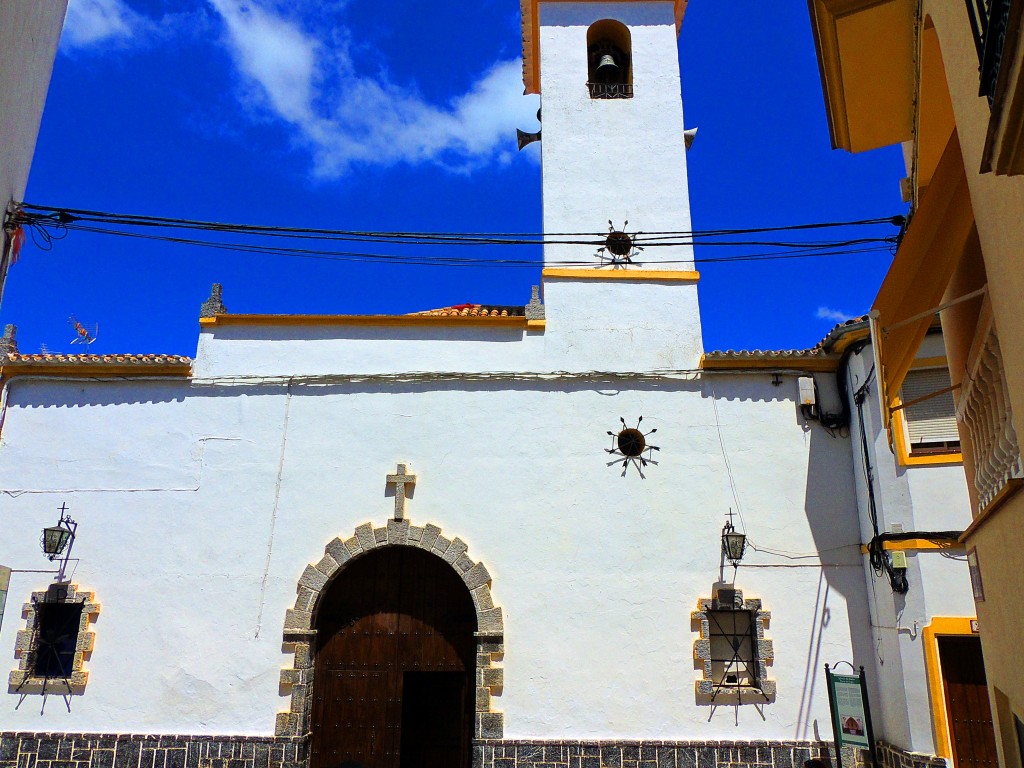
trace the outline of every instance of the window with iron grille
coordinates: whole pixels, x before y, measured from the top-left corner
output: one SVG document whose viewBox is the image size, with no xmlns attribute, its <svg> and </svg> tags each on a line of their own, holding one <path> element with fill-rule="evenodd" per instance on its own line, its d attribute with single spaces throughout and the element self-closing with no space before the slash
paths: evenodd
<svg viewBox="0 0 1024 768">
<path fill-rule="evenodd" d="M 760 705 L 775 702 L 776 682 L 768 677 L 768 667 L 774 663 L 774 645 L 765 635 L 771 616 L 770 611 L 763 610 L 760 599 L 743 597 L 742 591 L 730 585 L 716 584 L 713 590 L 714 598 L 699 598 L 697 611 L 691 613 L 692 627 L 700 634 L 694 645 L 694 658 L 702 677 L 696 681 L 696 702 L 701 705 Z"/>
<path fill-rule="evenodd" d="M 69 678 L 74 670 L 74 660 L 84 604 L 80 602 L 43 602 L 36 605 L 36 638 L 32 668 L 35 676 L 43 678 Z"/>
<path fill-rule="evenodd" d="M 934 453 L 957 452 L 961 449 L 955 413 L 955 402 L 951 391 L 947 391 L 951 385 L 948 369 L 944 368 L 912 369 L 906 377 L 901 389 L 902 403 L 912 403 L 903 408 L 906 434 L 910 455 L 925 455 Z"/>
<path fill-rule="evenodd" d="M 15 656 L 19 660 L 18 668 L 11 672 L 8 679 L 9 692 L 21 695 L 39 694 L 80 695 L 84 693 L 89 673 L 83 667 L 91 655 L 96 637 L 89 626 L 99 617 L 100 605 L 94 600 L 94 593 L 78 591 L 77 585 L 66 583 L 52 583 L 46 590 L 33 592 L 31 600 L 24 605 L 25 628 L 16 633 Z"/>
<path fill-rule="evenodd" d="M 752 610 L 711 610 L 706 612 L 709 624 L 711 652 L 712 679 L 716 686 L 729 687 L 759 687 L 756 630 Z"/>
<path fill-rule="evenodd" d="M 1002 66 L 1004 50 L 1010 26 L 1011 0 L 966 0 L 968 16 L 979 61 L 980 86 L 979 95 L 987 98 L 990 107 L 994 104 L 1000 72 Z"/>
</svg>

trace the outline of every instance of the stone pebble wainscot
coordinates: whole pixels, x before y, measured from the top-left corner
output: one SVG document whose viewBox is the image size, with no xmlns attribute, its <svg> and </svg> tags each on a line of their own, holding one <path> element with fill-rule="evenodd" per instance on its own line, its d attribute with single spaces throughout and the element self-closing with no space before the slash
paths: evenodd
<svg viewBox="0 0 1024 768">
<path fill-rule="evenodd" d="M 4 732 L 0 734 L 0 768 L 306 768 L 308 762 L 307 739 L 281 737 L 34 733 Z M 474 743 L 473 768 L 790 768 L 803 768 L 806 761 L 817 759 L 825 766 L 834 765 L 832 744 L 819 742 L 733 741 L 724 742 L 612 741 L 551 741 L 483 740 Z M 844 754 L 843 764 L 852 768 L 869 764 L 864 755 Z"/>
<path fill-rule="evenodd" d="M 0 767 L 5 768 L 303 768 L 307 765 L 305 740 L 274 737 L 240 737 L 168 735 L 36 733 L 2 732 L 0 736 Z"/>
</svg>

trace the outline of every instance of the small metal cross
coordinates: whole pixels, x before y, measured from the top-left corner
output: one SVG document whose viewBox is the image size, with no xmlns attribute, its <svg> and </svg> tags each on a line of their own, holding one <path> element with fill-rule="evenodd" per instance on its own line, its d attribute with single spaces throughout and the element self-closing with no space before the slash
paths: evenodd
<svg viewBox="0 0 1024 768">
<path fill-rule="evenodd" d="M 407 474 L 407 466 L 401 463 L 397 465 L 397 473 L 387 475 L 386 480 L 387 485 L 395 485 L 395 503 L 394 520 L 404 520 L 405 506 L 407 495 L 407 486 L 414 488 L 416 483 L 416 475 Z"/>
</svg>

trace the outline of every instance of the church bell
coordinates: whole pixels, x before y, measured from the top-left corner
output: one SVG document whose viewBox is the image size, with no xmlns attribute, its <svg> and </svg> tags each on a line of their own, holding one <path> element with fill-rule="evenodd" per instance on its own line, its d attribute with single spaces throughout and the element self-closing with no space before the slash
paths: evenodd
<svg viewBox="0 0 1024 768">
<path fill-rule="evenodd" d="M 618 82 L 620 75 L 620 68 L 616 62 L 614 56 L 610 53 L 605 53 L 601 55 L 597 68 L 596 66 L 596 73 L 602 82 Z"/>
</svg>

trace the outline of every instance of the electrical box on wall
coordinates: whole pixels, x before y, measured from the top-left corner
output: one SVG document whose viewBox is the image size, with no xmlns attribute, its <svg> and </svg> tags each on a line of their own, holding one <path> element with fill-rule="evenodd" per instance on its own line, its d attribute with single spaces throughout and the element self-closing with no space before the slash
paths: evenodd
<svg viewBox="0 0 1024 768">
<path fill-rule="evenodd" d="M 797 378 L 798 390 L 799 407 L 805 418 L 810 419 L 817 419 L 818 415 L 815 384 L 812 376 L 802 376 Z"/>
<path fill-rule="evenodd" d="M 892 564 L 893 568 L 907 569 L 907 556 L 905 552 L 897 550 L 891 552 Z"/>
<path fill-rule="evenodd" d="M 809 406 L 813 408 L 816 404 L 816 397 L 813 377 L 807 376 L 802 376 L 798 378 L 799 403 L 803 407 Z"/>
</svg>

